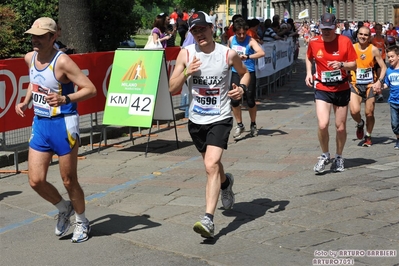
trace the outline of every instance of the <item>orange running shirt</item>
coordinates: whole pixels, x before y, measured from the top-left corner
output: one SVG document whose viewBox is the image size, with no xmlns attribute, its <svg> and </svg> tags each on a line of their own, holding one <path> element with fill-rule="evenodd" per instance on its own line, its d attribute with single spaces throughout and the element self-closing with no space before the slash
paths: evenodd
<svg viewBox="0 0 399 266">
<path fill-rule="evenodd" d="M 357 67 L 356 71 L 351 70 L 351 83 L 354 85 L 359 84 L 363 85 L 367 85 L 367 87 L 370 87 L 372 83 L 376 80 L 376 75 L 374 69 L 375 62 L 374 57 L 372 51 L 373 45 L 369 44 L 365 50 L 360 50 L 360 45 L 357 43 L 353 45 L 358 56 L 356 61 Z"/>
</svg>

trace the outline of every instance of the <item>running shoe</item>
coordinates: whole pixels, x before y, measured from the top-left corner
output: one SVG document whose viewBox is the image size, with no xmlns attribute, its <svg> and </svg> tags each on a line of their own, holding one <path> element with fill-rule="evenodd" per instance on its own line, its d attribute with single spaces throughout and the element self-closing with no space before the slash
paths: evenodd
<svg viewBox="0 0 399 266">
<path fill-rule="evenodd" d="M 237 139 L 241 137 L 241 135 L 245 130 L 245 126 L 241 127 L 239 126 L 237 126 L 233 135 L 233 138 Z"/>
<path fill-rule="evenodd" d="M 372 144 L 371 137 L 369 136 L 365 136 L 363 145 L 361 146 L 366 147 L 370 147 Z"/>
<path fill-rule="evenodd" d="M 356 129 L 357 127 L 356 134 L 357 138 L 361 140 L 362 139 L 364 138 L 364 124 L 365 124 L 363 119 L 361 119 L 361 123 L 359 123 L 357 124 Z M 361 127 L 360 125 L 361 124 Z"/>
<path fill-rule="evenodd" d="M 330 162 L 330 158 L 328 158 L 324 155 L 320 155 L 322 156 L 318 157 L 319 160 L 318 161 L 315 165 L 314 168 L 315 173 L 323 173 L 325 170 L 325 165 L 329 164 Z"/>
<path fill-rule="evenodd" d="M 86 222 L 76 222 L 75 227 L 71 241 L 74 243 L 79 243 L 88 240 L 90 231 L 91 231 L 91 228 L 88 220 L 86 218 Z"/>
<path fill-rule="evenodd" d="M 225 209 L 231 209 L 233 206 L 235 202 L 235 198 L 234 194 L 232 190 L 232 187 L 234 183 L 234 179 L 232 174 L 228 173 L 226 173 L 226 178 L 228 178 L 230 183 L 229 182 L 229 186 L 225 189 L 221 189 L 220 193 L 221 195 L 221 201 L 224 208 Z"/>
<path fill-rule="evenodd" d="M 345 170 L 344 167 L 344 159 L 341 157 L 339 157 L 334 159 L 332 164 L 331 166 L 331 170 L 334 172 L 343 172 Z"/>
<path fill-rule="evenodd" d="M 253 138 L 254 137 L 258 135 L 258 131 L 256 125 L 251 125 L 250 130 L 250 134 Z"/>
<path fill-rule="evenodd" d="M 214 236 L 214 224 L 210 219 L 209 217 L 205 216 L 202 219 L 194 224 L 193 229 L 196 233 L 200 234 L 202 237 L 207 238 L 213 238 Z"/>
<path fill-rule="evenodd" d="M 73 207 L 70 201 L 67 201 L 67 203 L 68 207 L 66 212 L 58 213 L 60 214 L 56 215 L 55 219 L 57 219 L 57 222 L 55 230 L 55 234 L 58 236 L 64 236 L 68 231 L 71 225 L 70 218 L 75 213 L 73 209 Z"/>
<path fill-rule="evenodd" d="M 399 149 L 399 140 L 398 138 L 394 147 L 394 149 Z"/>
</svg>

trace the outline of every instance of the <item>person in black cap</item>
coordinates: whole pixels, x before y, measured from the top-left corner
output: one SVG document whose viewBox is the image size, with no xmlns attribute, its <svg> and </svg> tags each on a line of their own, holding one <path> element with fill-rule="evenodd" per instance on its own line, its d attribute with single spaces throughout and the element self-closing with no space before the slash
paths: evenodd
<svg viewBox="0 0 399 266">
<path fill-rule="evenodd" d="M 334 15 L 330 13 L 326 13 L 321 17 L 320 28 L 322 34 L 313 38 L 310 40 L 306 58 L 306 75 L 305 82 L 308 87 L 315 88 L 315 96 L 316 112 L 318 120 L 318 136 L 322 154 L 314 167 L 315 174 L 323 173 L 327 164 L 330 163 L 329 142 L 329 132 L 328 132 L 331 108 L 335 114 L 336 138 L 336 154 L 331 167 L 332 172 L 340 172 L 344 171 L 344 160 L 342 155 L 347 136 L 346 127 L 349 99 L 350 101 L 350 89 L 348 81 L 348 70 L 356 70 L 356 63 L 357 55 L 349 38 L 335 33 L 336 25 L 336 19 Z M 312 75 L 312 67 L 314 61 L 316 68 L 316 72 Z"/>
<path fill-rule="evenodd" d="M 188 22 L 190 31 L 194 37 L 196 43 L 186 46 L 180 51 L 176 61 L 176 65 L 169 82 L 169 91 L 173 94 L 180 90 L 187 80 L 191 100 L 189 112 L 188 130 L 197 149 L 202 155 L 207 177 L 206 192 L 206 208 L 204 217 L 194 224 L 194 231 L 206 238 L 214 238 L 214 227 L 213 218 L 220 192 L 222 204 L 225 209 L 232 209 L 235 200 L 232 188 L 234 182 L 233 175 L 225 173 L 221 160 L 223 152 L 227 147 L 230 132 L 233 125 L 233 120 L 231 112 L 230 99 L 240 100 L 250 81 L 250 75 L 237 52 L 213 41 L 213 25 L 208 15 L 202 11 L 198 11 L 191 16 Z M 235 68 L 239 76 L 239 84 L 232 84 L 232 89 L 230 90 L 231 67 Z"/>
</svg>

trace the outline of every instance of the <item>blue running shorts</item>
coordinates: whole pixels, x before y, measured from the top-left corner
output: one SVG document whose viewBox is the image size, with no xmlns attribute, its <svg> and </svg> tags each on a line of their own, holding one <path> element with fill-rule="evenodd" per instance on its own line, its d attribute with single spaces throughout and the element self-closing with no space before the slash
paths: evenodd
<svg viewBox="0 0 399 266">
<path fill-rule="evenodd" d="M 45 152 L 53 152 L 59 156 L 61 156 L 70 153 L 76 143 L 79 139 L 79 114 L 73 114 L 71 115 L 61 115 L 49 118 L 36 116 L 34 117 L 32 127 L 32 133 L 29 142 L 29 146 L 36 151 Z"/>
</svg>

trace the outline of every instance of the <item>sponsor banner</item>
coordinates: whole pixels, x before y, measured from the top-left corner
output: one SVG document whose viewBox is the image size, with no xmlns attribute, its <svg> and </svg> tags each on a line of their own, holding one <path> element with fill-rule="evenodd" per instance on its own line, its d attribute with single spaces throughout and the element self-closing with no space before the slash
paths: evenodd
<svg viewBox="0 0 399 266">
<path fill-rule="evenodd" d="M 23 101 L 29 84 L 28 68 L 23 58 L 14 58 L 10 59 L 0 60 L 0 132 L 4 132 L 14 130 L 31 126 L 33 117 L 32 104 L 29 104 L 28 108 L 25 112 L 25 117 L 18 116 L 15 111 L 15 105 Z M 112 52 L 101 52 L 69 55 L 79 66 L 83 73 L 87 75 L 97 88 L 97 96 L 93 98 L 84 101 L 78 104 L 78 110 L 80 115 L 88 114 L 103 111 L 104 109 L 114 54 L 113 50 Z M 167 70 L 170 75 L 174 68 L 176 59 L 181 47 L 165 48 Z"/>
<path fill-rule="evenodd" d="M 257 64 L 256 74 L 257 78 L 260 78 L 270 76 L 287 67 L 291 65 L 293 62 L 295 47 L 295 45 L 291 37 L 286 40 L 287 41 L 280 40 L 272 42 L 269 42 L 262 44 L 262 47 L 265 52 L 265 56 L 258 59 Z"/>
</svg>

